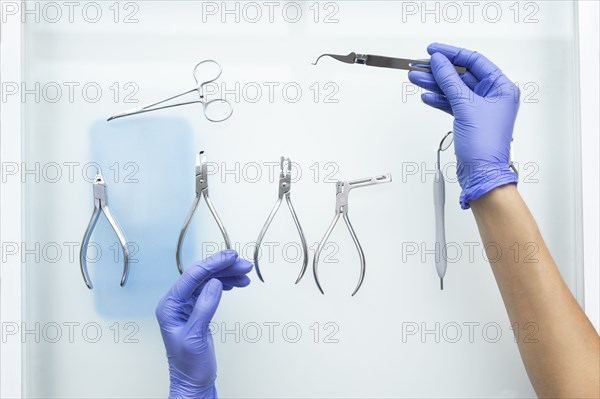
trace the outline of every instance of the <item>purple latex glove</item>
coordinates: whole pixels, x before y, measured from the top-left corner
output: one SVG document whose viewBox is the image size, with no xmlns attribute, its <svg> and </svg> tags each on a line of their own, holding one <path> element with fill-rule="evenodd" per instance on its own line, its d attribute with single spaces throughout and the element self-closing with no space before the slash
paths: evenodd
<svg viewBox="0 0 600 399">
<path fill-rule="evenodd" d="M 499 186 L 518 182 L 517 176 L 509 169 L 511 140 L 520 100 L 520 90 L 502 72 L 498 67 L 479 53 L 444 44 L 434 43 L 428 46 L 432 73 L 413 71 L 409 72 L 409 81 L 429 91 L 422 94 L 422 101 L 433 107 L 444 111 L 454 116 L 454 144 L 457 161 L 457 176 L 461 187 L 460 204 L 463 209 L 468 209 L 470 200 L 476 199 Z M 452 64 L 466 67 L 468 72 L 459 76 Z"/>
<path fill-rule="evenodd" d="M 247 274 L 254 266 L 249 262 L 238 258 L 237 252 L 233 250 L 225 250 L 195 264 L 187 269 L 161 300 L 156 309 L 156 315 L 161 331 L 168 358 L 170 375 L 170 398 L 215 398 L 217 394 L 215 386 L 216 372 L 216 362 L 212 337 L 209 330 L 209 324 L 218 306 L 223 290 L 230 290 L 235 287 L 245 287 L 251 282 Z"/>
</svg>

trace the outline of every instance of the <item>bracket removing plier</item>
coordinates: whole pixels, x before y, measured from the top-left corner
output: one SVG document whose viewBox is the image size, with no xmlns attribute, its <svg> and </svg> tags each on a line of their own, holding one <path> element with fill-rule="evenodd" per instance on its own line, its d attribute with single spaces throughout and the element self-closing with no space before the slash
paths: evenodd
<svg viewBox="0 0 600 399">
<path fill-rule="evenodd" d="M 318 275 L 318 264 L 320 255 L 329 237 L 341 216 L 344 220 L 348 228 L 359 254 L 361 269 L 359 280 L 357 285 L 352 294 L 353 297 L 360 288 L 364 280 L 366 269 L 366 263 L 364 253 L 359 241 L 348 217 L 348 200 L 349 192 L 354 188 L 367 186 L 384 183 L 388 183 L 392 181 L 390 173 L 373 177 L 348 181 L 338 181 L 336 184 L 336 204 L 335 215 L 324 236 L 319 244 L 313 259 L 313 272 L 318 289 L 324 294 L 324 292 L 321 286 Z"/>
<path fill-rule="evenodd" d="M 113 216 L 108 205 L 107 188 L 106 184 L 101 174 L 100 170 L 97 170 L 97 174 L 93 182 L 94 208 L 91 218 L 84 234 L 80 251 L 80 266 L 82 275 L 87 288 L 92 289 L 93 285 L 88 273 L 86 258 L 89 241 L 101 213 L 103 211 L 106 218 L 117 236 L 123 252 L 124 266 L 123 272 L 120 283 L 121 287 L 125 285 L 128 277 L 129 269 L 129 255 L 127 245 L 127 241 L 121 229 L 116 220 Z"/>
<path fill-rule="evenodd" d="M 296 280 L 296 284 L 301 280 L 306 270 L 308 262 L 308 248 L 305 237 L 294 208 L 290 199 L 291 179 L 291 170 L 292 164 L 289 158 L 285 158 L 282 156 L 280 160 L 280 165 L 279 188 L 278 198 L 261 231 L 257 239 L 254 254 L 254 262 L 259 279 L 264 282 L 259 266 L 258 258 L 259 254 L 260 246 L 268 229 L 284 198 L 285 199 L 299 234 L 303 251 L 303 264 L 299 275 Z"/>
<path fill-rule="evenodd" d="M 181 259 L 181 251 L 187 230 L 197 208 L 201 198 L 203 196 L 209 209 L 219 228 L 223 236 L 227 250 L 231 248 L 230 240 L 226 230 L 213 205 L 209 197 L 208 190 L 208 180 L 207 182 L 208 172 L 206 158 L 204 151 L 200 151 L 196 158 L 195 174 L 196 190 L 196 195 L 180 233 L 177 244 L 176 259 L 178 269 L 181 275 L 183 273 L 183 269 Z"/>
</svg>

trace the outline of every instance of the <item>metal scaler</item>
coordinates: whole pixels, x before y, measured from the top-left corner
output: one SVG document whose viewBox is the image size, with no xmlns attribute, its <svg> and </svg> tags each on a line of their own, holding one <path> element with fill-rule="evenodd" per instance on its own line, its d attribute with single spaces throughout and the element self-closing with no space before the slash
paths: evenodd
<svg viewBox="0 0 600 399">
<path fill-rule="evenodd" d="M 202 104 L 205 117 L 212 122 L 221 122 L 227 120 L 232 115 L 233 111 L 231 104 L 227 100 L 219 99 L 207 100 L 205 93 L 205 87 L 209 84 L 214 82 L 222 75 L 222 69 L 219 63 L 213 60 L 203 60 L 194 67 L 193 75 L 196 82 L 196 86 L 184 92 L 162 100 L 131 109 L 127 111 L 111 116 L 107 121 L 129 116 L 153 111 L 163 109 L 192 104 Z M 176 103 L 165 104 L 175 99 L 195 92 L 199 96 L 195 99 Z M 201 76 L 200 68 L 213 65 L 215 73 L 206 73 L 206 76 Z"/>
<path fill-rule="evenodd" d="M 313 263 L 313 272 L 318 289 L 324 294 L 318 275 L 318 265 L 320 255 L 330 235 L 341 216 L 344 220 L 348 228 L 359 254 L 361 269 L 359 280 L 357 285 L 352 294 L 353 297 L 360 288 L 364 280 L 366 269 L 366 263 L 364 253 L 359 241 L 348 217 L 348 197 L 351 190 L 355 188 L 362 187 L 392 182 L 391 174 L 372 177 L 348 181 L 338 181 L 336 184 L 336 202 L 335 215 L 324 236 L 320 242 L 314 256 Z"/>
<path fill-rule="evenodd" d="M 92 289 L 93 285 L 88 273 L 86 258 L 89 242 L 94 229 L 102 211 L 117 236 L 123 252 L 123 259 L 124 265 L 123 272 L 120 283 L 121 286 L 125 286 L 129 272 L 129 255 L 127 245 L 127 241 L 121 229 L 116 220 L 113 216 L 108 205 L 107 188 L 106 184 L 99 169 L 93 183 L 94 209 L 91 218 L 84 235 L 80 251 L 80 266 L 82 275 L 87 288 Z"/>
<path fill-rule="evenodd" d="M 330 57 L 342 62 L 350 64 L 360 64 L 370 66 L 406 70 L 426 72 L 431 73 L 430 62 L 426 60 L 409 59 L 363 54 L 357 54 L 353 52 L 347 55 L 323 54 L 317 58 L 313 65 L 317 65 L 318 61 L 323 57 Z M 454 66 L 459 75 L 466 72 L 466 67 Z"/>
<path fill-rule="evenodd" d="M 292 204 L 290 196 L 291 184 L 291 170 L 292 164 L 289 158 L 285 158 L 282 156 L 280 160 L 280 169 L 278 198 L 267 219 L 257 239 L 254 254 L 254 262 L 259 279 L 264 282 L 262 274 L 260 270 L 258 261 L 260 246 L 269 227 L 276 214 L 279 209 L 283 199 L 285 198 L 287 204 L 299 234 L 303 252 L 303 262 L 301 270 L 295 282 L 297 284 L 303 277 L 307 268 L 308 262 L 308 248 L 306 240 L 295 210 Z"/>
<path fill-rule="evenodd" d="M 213 205 L 209 197 L 207 179 L 208 175 L 206 158 L 204 151 L 200 151 L 196 158 L 195 174 L 196 190 L 196 195 L 180 233 L 177 244 L 176 257 L 177 266 L 180 274 L 183 274 L 183 269 L 181 259 L 181 251 L 187 230 L 197 208 L 201 198 L 203 196 L 207 205 L 221 232 L 227 249 L 231 249 L 231 245 L 229 237 L 226 230 Z"/>
</svg>

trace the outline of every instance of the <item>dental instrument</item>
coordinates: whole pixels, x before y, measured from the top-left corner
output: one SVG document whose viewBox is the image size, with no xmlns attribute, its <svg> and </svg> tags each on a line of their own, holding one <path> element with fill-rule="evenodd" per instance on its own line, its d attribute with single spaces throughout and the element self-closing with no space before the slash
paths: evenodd
<svg viewBox="0 0 600 399">
<path fill-rule="evenodd" d="M 364 280 L 366 269 L 366 263 L 364 253 L 359 241 L 348 217 L 348 197 L 351 190 L 355 188 L 362 187 L 391 182 L 392 180 L 390 173 L 368 178 L 346 181 L 337 181 L 336 186 L 336 196 L 335 215 L 325 234 L 319 244 L 314 256 L 313 263 L 313 273 L 318 288 L 323 295 L 324 293 L 318 275 L 318 265 L 320 255 L 329 237 L 341 216 L 344 220 L 347 226 L 359 254 L 361 269 L 358 283 L 352 294 L 353 297 L 360 288 Z"/>
<path fill-rule="evenodd" d="M 353 52 L 347 55 L 325 54 L 320 55 L 312 65 L 316 65 L 322 57 L 330 57 L 342 62 L 350 64 L 360 64 L 370 66 L 396 69 L 427 72 L 431 72 L 430 66 L 430 62 L 426 60 L 407 59 L 365 54 L 357 54 Z M 461 74 L 467 72 L 465 67 L 454 65 L 456 71 Z"/>
<path fill-rule="evenodd" d="M 123 257 L 124 267 L 120 283 L 121 287 L 125 286 L 129 272 L 129 254 L 127 246 L 127 241 L 121 229 L 116 220 L 113 216 L 108 204 L 107 187 L 99 169 L 93 182 L 94 208 L 91 218 L 85 231 L 80 250 L 80 268 L 85 283 L 88 288 L 92 289 L 93 285 L 88 273 L 86 257 L 90 238 L 98 220 L 102 211 L 117 236 L 123 252 Z"/>
<path fill-rule="evenodd" d="M 453 141 L 452 131 L 449 131 L 443 138 L 440 143 L 437 152 L 437 156 L 436 169 L 434 181 L 434 202 L 436 226 L 435 260 L 437 273 L 440 279 L 440 289 L 443 290 L 443 281 L 447 267 L 447 260 L 444 251 L 446 247 L 445 228 L 445 183 L 441 167 L 440 157 L 441 153 L 449 148 Z"/>
<path fill-rule="evenodd" d="M 204 114 L 207 119 L 212 122 L 221 122 L 226 120 L 233 114 L 233 109 L 230 103 L 224 99 L 215 99 L 208 101 L 205 95 L 205 86 L 214 82 L 222 75 L 222 69 L 220 64 L 213 60 L 203 60 L 194 67 L 193 75 L 197 85 L 193 88 L 184 92 L 160 101 L 137 107 L 110 117 L 107 121 L 124 117 L 172 107 L 198 103 L 202 104 Z M 208 75 L 206 80 L 200 76 L 199 69 L 202 65 L 209 65 L 209 63 L 217 67 L 216 75 Z M 191 100 L 178 103 L 158 106 L 174 99 L 187 95 L 197 91 L 198 99 Z"/>
<path fill-rule="evenodd" d="M 447 268 L 447 254 L 444 252 L 446 248 L 445 223 L 445 182 L 441 167 L 441 152 L 446 151 L 453 142 L 453 131 L 448 131 L 440 142 L 437 152 L 436 171 L 434 181 L 434 200 L 436 231 L 435 258 L 436 268 L 437 273 L 440 279 L 440 289 L 444 290 L 444 279 Z M 512 140 L 511 143 L 511 157 L 509 161 L 509 167 L 515 174 L 518 180 L 518 172 L 512 160 Z"/>
<path fill-rule="evenodd" d="M 254 254 L 254 262 L 259 279 L 264 282 L 259 266 L 258 258 L 261 243 L 284 198 L 287 204 L 299 234 L 302 246 L 303 254 L 303 262 L 301 270 L 295 282 L 296 285 L 302 278 L 306 270 L 308 262 L 308 248 L 305 237 L 296 213 L 291 201 L 290 195 L 291 185 L 291 172 L 292 164 L 290 158 L 280 157 L 280 169 L 278 198 L 267 219 L 257 239 Z"/>
<path fill-rule="evenodd" d="M 176 257 L 177 266 L 180 274 L 183 274 L 183 269 L 181 259 L 181 251 L 187 230 L 197 208 L 201 198 L 203 196 L 208 207 L 223 236 L 227 250 L 232 248 L 228 234 L 209 197 L 208 188 L 208 183 L 207 179 L 208 175 L 208 171 L 206 157 L 204 151 L 200 151 L 196 157 L 195 173 L 196 191 L 196 195 L 180 233 L 177 244 Z"/>
<path fill-rule="evenodd" d="M 514 173 L 518 181 L 519 175 L 519 173 L 515 164 L 513 161 L 514 149 L 514 139 L 511 139 L 510 151 L 509 158 L 509 167 Z"/>
</svg>

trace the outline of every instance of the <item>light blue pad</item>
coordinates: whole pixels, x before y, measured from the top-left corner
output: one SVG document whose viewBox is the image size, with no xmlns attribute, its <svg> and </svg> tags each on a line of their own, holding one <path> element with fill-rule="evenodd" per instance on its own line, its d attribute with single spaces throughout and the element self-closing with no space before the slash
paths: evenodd
<svg viewBox="0 0 600 399">
<path fill-rule="evenodd" d="M 94 298 L 97 312 L 105 317 L 133 318 L 153 315 L 155 306 L 178 276 L 175 258 L 177 239 L 186 215 L 195 194 L 194 168 L 196 150 L 193 145 L 192 129 L 184 119 L 170 118 L 136 117 L 108 122 L 101 120 L 92 126 L 90 134 L 90 161 L 100 165 L 108 189 L 108 203 L 130 245 L 130 267 L 129 278 L 125 287 L 119 285 L 123 264 L 122 253 L 116 237 L 108 222 L 102 215 L 90 240 L 102 248 L 102 255 L 97 262 L 88 261 L 88 267 L 94 288 L 90 293 Z M 194 246 L 190 244 L 196 241 L 192 229 L 185 238 L 189 245 L 184 246 L 184 259 L 193 259 Z M 94 257 L 94 249 L 90 248 L 89 259 Z M 90 185 L 90 208 L 92 194 Z"/>
</svg>

